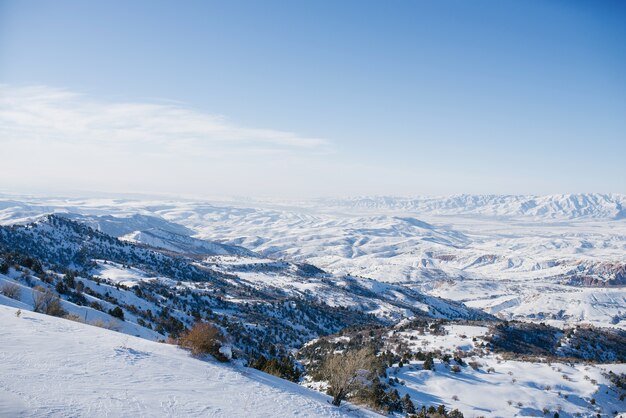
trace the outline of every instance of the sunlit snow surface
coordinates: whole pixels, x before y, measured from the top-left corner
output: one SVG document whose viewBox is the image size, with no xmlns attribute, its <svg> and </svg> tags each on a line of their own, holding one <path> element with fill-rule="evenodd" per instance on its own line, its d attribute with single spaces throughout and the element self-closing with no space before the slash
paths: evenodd
<svg viewBox="0 0 626 418">
<path fill-rule="evenodd" d="M 622 390 L 615 387 L 607 377 L 607 372 L 626 373 L 626 364 L 601 364 L 571 363 L 564 361 L 519 361 L 515 359 L 506 359 L 497 354 L 483 352 L 481 347 L 484 342 L 482 337 L 488 334 L 488 328 L 483 326 L 461 325 L 445 325 L 441 333 L 432 333 L 427 329 L 392 330 L 388 332 L 385 349 L 394 351 L 394 347 L 403 346 L 413 353 L 439 351 L 450 356 L 449 364 L 435 358 L 433 370 L 424 370 L 422 361 L 414 360 L 394 364 L 387 369 L 387 381 L 403 396 L 408 393 L 416 405 L 435 406 L 443 404 L 448 410 L 459 409 L 467 417 L 508 417 L 553 416 L 557 411 L 560 417 L 572 417 L 613 416 L 626 410 L 626 402 L 620 399 Z M 319 383 L 306 379 L 305 386 L 320 389 Z M 463 364 L 459 365 L 453 357 L 463 351 Z M 333 342 L 350 339 L 345 336 L 332 338 Z"/>
<path fill-rule="evenodd" d="M 26 311 L 17 316 L 15 308 L 3 306 L 4 301 L 0 300 L 0 411 L 1 417 L 37 417 L 62 416 L 101 417 L 105 416 L 150 417 L 262 417 L 285 416 L 312 417 L 374 416 L 374 414 L 349 405 L 339 408 L 329 405 L 327 396 L 252 369 L 191 358 L 189 353 L 169 344 L 158 343 L 96 327 Z"/>
</svg>

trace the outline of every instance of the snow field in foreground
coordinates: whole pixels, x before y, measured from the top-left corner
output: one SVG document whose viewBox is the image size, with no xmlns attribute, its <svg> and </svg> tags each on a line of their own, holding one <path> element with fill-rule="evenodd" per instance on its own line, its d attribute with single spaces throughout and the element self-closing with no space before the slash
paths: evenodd
<svg viewBox="0 0 626 418">
<path fill-rule="evenodd" d="M 23 310 L 18 318 L 15 308 L 0 305 L 0 416 L 20 417 L 61 416 L 134 416 L 270 417 L 285 416 L 311 417 L 376 416 L 373 413 L 347 405 L 340 409 L 327 404 L 327 396 L 252 369 L 239 367 L 191 358 L 189 353 L 174 346 L 155 342 L 99 328 Z"/>
</svg>

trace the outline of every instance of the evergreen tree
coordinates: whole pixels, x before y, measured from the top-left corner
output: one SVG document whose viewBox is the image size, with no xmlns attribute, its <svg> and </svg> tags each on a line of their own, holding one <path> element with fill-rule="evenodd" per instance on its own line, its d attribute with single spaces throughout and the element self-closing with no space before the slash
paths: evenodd
<svg viewBox="0 0 626 418">
<path fill-rule="evenodd" d="M 118 306 L 117 305 L 114 309 L 110 309 L 108 312 L 111 316 L 115 317 L 121 320 L 124 320 L 124 313 L 122 309 Z"/>
<path fill-rule="evenodd" d="M 63 294 L 67 293 L 68 289 L 67 287 L 63 281 L 60 281 L 56 283 L 55 289 L 59 294 Z"/>
<path fill-rule="evenodd" d="M 423 365 L 424 370 L 434 370 L 434 364 L 433 357 L 431 353 L 428 353 L 424 362 Z"/>
<path fill-rule="evenodd" d="M 411 399 L 409 394 L 407 393 L 402 399 L 402 404 L 404 412 L 408 414 L 415 414 L 416 410 L 414 405 Z"/>
<path fill-rule="evenodd" d="M 389 393 L 388 400 L 388 406 L 389 412 L 402 412 L 403 408 L 403 406 L 402 401 L 398 392 L 396 388 Z"/>
</svg>

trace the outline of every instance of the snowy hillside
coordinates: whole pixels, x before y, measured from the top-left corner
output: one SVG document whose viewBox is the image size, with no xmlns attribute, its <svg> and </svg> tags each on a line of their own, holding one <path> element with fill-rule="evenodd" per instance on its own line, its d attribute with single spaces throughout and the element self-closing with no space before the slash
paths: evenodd
<svg viewBox="0 0 626 418">
<path fill-rule="evenodd" d="M 0 305 L 0 412 L 0 416 L 15 417 L 74 416 L 78 417 L 123 416 L 145 417 L 152 416 L 223 417 L 246 416 L 253 417 L 286 416 L 319 417 L 362 417 L 376 414 L 351 406 L 336 408 L 327 403 L 328 397 L 319 393 L 252 369 L 191 358 L 189 353 L 169 344 L 158 343 L 66 320 L 22 310 L 20 316 L 15 315 L 18 309 Z"/>
<path fill-rule="evenodd" d="M 522 355 L 526 345 L 511 346 L 517 352 L 491 351 L 493 330 L 484 324 L 449 324 L 433 322 L 405 321 L 389 329 L 347 332 L 317 340 L 303 348 L 300 353 L 301 359 L 313 369 L 320 352 L 353 350 L 364 345 L 373 345 L 386 366 L 386 375 L 381 384 L 389 386 L 399 400 L 408 395 L 419 412 L 421 406 L 443 405 L 448 412 L 457 409 L 467 417 L 532 417 L 547 416 L 570 417 L 613 416 L 626 410 L 626 388 L 614 385 L 615 377 L 626 372 L 626 364 L 612 364 L 573 362 L 543 353 L 537 356 Z M 316 388 L 325 384 L 309 376 L 304 385 Z M 532 331 L 525 337 L 532 345 L 534 337 L 541 344 L 541 334 Z"/>
<path fill-rule="evenodd" d="M 58 293 L 65 303 L 81 309 L 77 314 L 82 318 L 88 308 L 100 315 L 114 309 L 120 309 L 127 321 L 146 326 L 163 337 L 175 335 L 202 317 L 220 323 L 236 341 L 239 349 L 258 354 L 267 352 L 275 344 L 288 348 L 295 348 L 317 336 L 338 331 L 344 327 L 372 323 L 389 323 L 415 315 L 443 318 L 480 319 L 490 315 L 457 302 L 449 301 L 400 286 L 352 276 L 334 276 L 310 264 L 287 262 L 240 255 L 232 256 L 190 257 L 187 250 L 180 252 L 120 240 L 62 216 L 49 215 L 29 224 L 0 227 L 0 262 L 5 270 L 0 279 L 23 288 L 14 299 L 32 304 L 32 289 L 38 287 Z"/>
<path fill-rule="evenodd" d="M 242 247 L 196 239 L 192 237 L 193 231 L 179 224 L 174 223 L 155 216 L 135 214 L 118 216 L 104 215 L 100 216 L 94 215 L 90 216 L 73 213 L 61 213 L 60 216 L 77 221 L 105 234 L 133 242 L 141 243 L 179 253 L 198 256 L 221 255 L 239 255 L 254 256 L 254 253 Z"/>
</svg>

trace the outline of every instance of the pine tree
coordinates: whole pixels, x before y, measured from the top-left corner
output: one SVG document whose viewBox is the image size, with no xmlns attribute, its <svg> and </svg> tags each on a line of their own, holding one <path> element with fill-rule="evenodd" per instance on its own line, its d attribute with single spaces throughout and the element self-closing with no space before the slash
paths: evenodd
<svg viewBox="0 0 626 418">
<path fill-rule="evenodd" d="M 434 370 L 434 363 L 433 358 L 431 353 L 428 353 L 424 362 L 423 365 L 424 370 Z"/>
<path fill-rule="evenodd" d="M 108 313 L 112 316 L 117 318 L 121 320 L 124 320 L 124 313 L 122 309 L 118 306 L 117 306 L 114 308 L 109 310 Z"/>
<path fill-rule="evenodd" d="M 402 412 L 403 408 L 402 400 L 401 399 L 397 390 L 396 388 L 389 393 L 389 411 L 392 412 Z"/>
<path fill-rule="evenodd" d="M 411 399 L 409 394 L 407 393 L 402 399 L 402 404 L 404 412 L 408 414 L 415 414 L 416 410 L 414 405 Z"/>
</svg>

